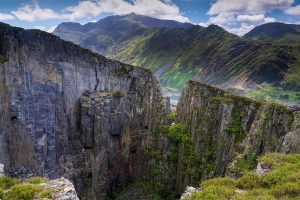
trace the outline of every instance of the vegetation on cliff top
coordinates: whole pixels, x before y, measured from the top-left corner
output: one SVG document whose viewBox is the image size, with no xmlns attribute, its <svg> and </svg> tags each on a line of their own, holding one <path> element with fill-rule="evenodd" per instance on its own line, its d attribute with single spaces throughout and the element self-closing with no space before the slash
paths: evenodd
<svg viewBox="0 0 300 200">
<path fill-rule="evenodd" d="M 35 177 L 27 179 L 22 181 L 18 179 L 13 179 L 5 176 L 1 176 L 3 177 L 0 177 L 0 199 L 7 200 L 23 200 L 44 199 L 51 199 L 52 197 L 53 190 L 50 188 L 45 187 L 44 182 L 45 184 L 48 180 L 48 179 L 40 177 Z"/>
<path fill-rule="evenodd" d="M 270 153 L 263 156 L 258 159 L 264 167 L 270 170 L 270 171 L 261 175 L 255 173 L 251 171 L 249 171 L 240 178 L 236 179 L 228 177 L 211 179 L 201 182 L 200 186 L 203 191 L 194 193 L 188 200 L 225 200 L 229 199 L 236 200 L 263 200 L 288 199 L 295 200 L 300 198 L 300 177 L 299 173 L 300 165 L 300 154 L 293 154 L 287 155 L 274 153 Z"/>
</svg>

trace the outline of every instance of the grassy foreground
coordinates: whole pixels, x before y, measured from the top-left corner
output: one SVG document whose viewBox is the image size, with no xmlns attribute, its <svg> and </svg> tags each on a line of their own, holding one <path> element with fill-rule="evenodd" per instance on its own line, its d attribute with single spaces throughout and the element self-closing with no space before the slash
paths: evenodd
<svg viewBox="0 0 300 200">
<path fill-rule="evenodd" d="M 47 183 L 48 179 L 40 177 L 36 177 L 21 181 L 17 179 L 13 179 L 5 176 L 1 177 L 0 178 L 0 199 L 5 200 L 23 200 L 44 199 L 52 199 L 52 195 L 54 191 L 52 188 L 45 187 L 45 183 Z"/>
<path fill-rule="evenodd" d="M 210 179 L 200 183 L 201 192 L 194 193 L 192 196 L 185 199 L 194 200 L 273 200 L 277 199 L 284 200 L 300 200 L 300 154 L 293 154 L 287 155 L 274 153 L 270 153 L 259 158 L 259 162 L 266 168 L 270 170 L 270 171 L 261 175 L 251 171 L 236 179 L 228 177 Z"/>
</svg>

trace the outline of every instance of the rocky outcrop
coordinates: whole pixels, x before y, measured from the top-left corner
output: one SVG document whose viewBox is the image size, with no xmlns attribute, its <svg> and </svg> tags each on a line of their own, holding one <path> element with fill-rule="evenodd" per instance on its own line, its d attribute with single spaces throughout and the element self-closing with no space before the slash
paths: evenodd
<svg viewBox="0 0 300 200">
<path fill-rule="evenodd" d="M 198 180 L 210 177 L 225 175 L 228 171 L 229 164 L 236 160 L 238 155 L 242 155 L 242 158 L 246 160 L 251 157 L 260 155 L 267 152 L 299 152 L 299 139 L 297 135 L 299 131 L 299 112 L 290 110 L 280 105 L 257 101 L 238 96 L 210 86 L 196 82 L 190 81 L 183 90 L 177 109 L 177 113 L 176 120 L 188 126 L 191 137 L 195 140 L 194 149 L 200 164 L 196 173 L 192 175 L 182 172 L 177 173 L 177 186 L 182 192 L 187 185 L 193 184 L 194 180 Z M 184 151 L 183 147 L 178 151 Z M 183 158 L 179 158 L 179 163 Z M 179 152 L 180 155 L 184 154 Z"/>
<path fill-rule="evenodd" d="M 47 33 L 35 30 L 24 30 L 0 23 L 0 53 L 1 57 L 0 74 L 0 162 L 4 164 L 6 173 L 15 174 L 14 169 L 22 169 L 34 172 L 34 175 L 41 175 L 51 178 L 64 176 L 73 181 L 80 195 L 89 199 L 101 199 L 116 186 L 121 186 L 127 182 L 134 176 L 132 172 L 138 172 L 141 168 L 137 168 L 139 148 L 142 142 L 142 136 L 151 131 L 163 110 L 162 97 L 156 80 L 150 71 L 134 67 L 113 61 L 68 42 L 63 41 L 57 37 Z"/>
<path fill-rule="evenodd" d="M 51 180 L 47 182 L 44 186 L 45 188 L 49 188 L 53 191 L 52 198 L 54 200 L 79 200 L 79 199 L 75 190 L 75 188 L 73 184 L 68 180 L 64 178 L 58 178 L 60 179 Z"/>
</svg>

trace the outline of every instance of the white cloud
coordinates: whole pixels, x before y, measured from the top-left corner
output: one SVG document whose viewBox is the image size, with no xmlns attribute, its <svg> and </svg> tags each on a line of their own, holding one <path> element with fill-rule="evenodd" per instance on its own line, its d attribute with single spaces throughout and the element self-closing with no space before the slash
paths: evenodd
<svg viewBox="0 0 300 200">
<path fill-rule="evenodd" d="M 33 21 L 43 20 L 52 19 L 57 19 L 61 17 L 51 9 L 44 8 L 46 9 L 41 8 L 36 4 L 33 6 L 29 5 L 25 5 L 19 8 L 15 11 L 10 12 L 14 15 L 20 20 L 32 22 Z"/>
<path fill-rule="evenodd" d="M 197 24 L 201 26 L 203 27 L 206 27 L 210 25 L 204 22 L 200 22 L 200 23 Z"/>
<path fill-rule="evenodd" d="M 260 14 L 256 15 L 238 15 L 237 17 L 237 21 L 248 24 L 258 24 L 274 22 L 277 20 L 275 18 L 267 17 L 266 18 L 264 14 Z"/>
<path fill-rule="evenodd" d="M 14 19 L 14 16 L 9 14 L 1 13 L 0 11 L 0 20 L 3 21 L 10 20 Z"/>
<path fill-rule="evenodd" d="M 279 9 L 284 10 L 290 7 L 294 2 L 294 0 L 232 0 L 216 0 L 211 6 L 207 13 L 210 17 L 207 23 L 210 24 L 216 24 L 221 26 L 230 32 L 240 35 L 247 32 L 253 28 L 254 28 L 254 25 L 259 25 L 265 23 L 274 22 L 277 20 L 271 17 L 265 16 L 268 12 L 274 9 Z"/>
<path fill-rule="evenodd" d="M 117 14 L 121 15 L 131 13 L 133 12 L 137 14 L 145 15 L 162 19 L 170 19 L 182 22 L 189 22 L 188 18 L 186 17 L 180 12 L 179 7 L 172 3 L 168 0 L 160 1 L 162 0 L 133 0 L 129 2 L 122 0 L 99 0 L 95 1 L 81 1 L 78 5 L 69 7 L 66 8 L 66 14 L 63 16 L 70 19 L 70 20 L 74 20 L 80 18 L 93 17 L 99 15 L 103 13 L 110 13 Z"/>
<path fill-rule="evenodd" d="M 50 33 L 51 33 L 55 30 L 57 26 L 53 26 L 51 27 L 47 30 L 46 31 Z"/>
<path fill-rule="evenodd" d="M 300 5 L 296 5 L 298 6 L 291 7 L 285 10 L 285 13 L 291 15 L 300 15 Z"/>
<path fill-rule="evenodd" d="M 237 28 L 223 27 L 224 28 L 228 31 L 237 35 L 242 36 L 247 33 L 254 28 L 255 28 L 255 25 L 241 24 L 241 26 Z"/>
<path fill-rule="evenodd" d="M 234 0 L 217 0 L 211 7 L 208 12 L 209 15 L 214 15 L 226 12 L 231 12 L 239 14 L 240 13 L 249 13 L 253 14 L 264 13 L 270 10 L 275 9 L 285 9 L 289 7 L 293 2 L 294 4 L 294 0 L 238 0 L 240 1 Z"/>
<path fill-rule="evenodd" d="M 33 22 L 31 21 L 54 19 L 70 20 L 72 21 L 77 19 L 90 18 L 95 17 L 101 14 L 106 13 L 118 14 L 119 15 L 128 14 L 133 12 L 137 14 L 145 15 L 157 18 L 164 19 L 170 19 L 182 22 L 189 22 L 189 19 L 180 12 L 179 7 L 170 0 L 132 0 L 128 1 L 122 0 L 83 0 L 85 1 L 80 1 L 77 5 L 68 7 L 60 12 L 56 12 L 50 9 L 46 8 L 42 8 L 36 3 L 33 5 L 25 5 L 21 7 L 16 10 L 11 12 L 14 16 L 6 14 L 5 13 L 6 19 L 9 15 L 11 17 L 15 17 L 20 20 Z"/>
<path fill-rule="evenodd" d="M 227 24 L 228 25 L 232 25 L 236 20 L 235 15 L 232 13 L 228 13 L 224 12 L 226 13 L 221 13 L 214 17 L 212 17 L 209 19 L 209 23 L 212 24 L 223 25 Z"/>
</svg>

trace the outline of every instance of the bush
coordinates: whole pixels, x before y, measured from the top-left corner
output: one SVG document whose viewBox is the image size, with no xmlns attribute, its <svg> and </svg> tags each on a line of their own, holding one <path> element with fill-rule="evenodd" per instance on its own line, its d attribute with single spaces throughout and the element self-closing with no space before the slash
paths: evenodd
<svg viewBox="0 0 300 200">
<path fill-rule="evenodd" d="M 37 185 L 27 184 L 18 184 L 16 185 L 15 185 L 9 190 L 5 196 L 4 200 L 33 200 L 36 194 L 41 187 L 42 186 Z"/>
<path fill-rule="evenodd" d="M 250 172 L 251 173 L 248 173 L 242 177 L 237 180 L 237 184 L 236 184 L 238 188 L 243 189 L 248 189 L 259 188 L 260 186 L 260 178 L 258 174 Z"/>
<path fill-rule="evenodd" d="M 3 189 L 1 187 L 0 189 L 0 199 L 3 199 L 4 195 Z"/>
<path fill-rule="evenodd" d="M 227 200 L 232 199 L 236 192 L 234 187 L 225 186 L 221 185 L 210 185 L 210 186 L 203 188 L 203 190 L 202 192 L 194 193 L 190 199 L 195 200 Z"/>
<path fill-rule="evenodd" d="M 287 165 L 289 166 L 284 166 L 274 170 L 266 174 L 261 177 L 261 183 L 262 187 L 270 188 L 270 187 L 274 185 L 283 183 L 287 181 L 292 177 L 294 176 L 295 172 L 298 168 L 294 168 L 294 166 L 291 166 Z"/>
<path fill-rule="evenodd" d="M 33 184 L 38 184 L 45 183 L 49 180 L 43 177 L 34 177 L 29 179 L 28 178 L 27 182 Z"/>
<path fill-rule="evenodd" d="M 271 193 L 277 198 L 288 197 L 300 197 L 300 181 L 292 183 L 290 182 L 289 182 L 279 185 L 277 185 L 271 189 Z"/>
<path fill-rule="evenodd" d="M 0 187 L 5 190 L 6 190 L 10 188 L 18 182 L 14 179 L 10 178 L 6 176 L 2 176 L 1 178 L 0 176 Z"/>
<path fill-rule="evenodd" d="M 260 189 L 255 189 L 253 190 L 247 191 L 244 193 L 240 193 L 235 195 L 233 199 L 234 200 L 275 200 L 275 197 L 274 197 L 270 194 L 268 190 Z"/>
<path fill-rule="evenodd" d="M 204 181 L 200 184 L 203 188 L 211 186 L 227 186 L 234 187 L 235 185 L 235 180 L 233 178 L 227 177 L 222 177 L 224 178 L 219 178 L 209 179 Z"/>
<path fill-rule="evenodd" d="M 168 135 L 167 135 L 169 139 L 174 140 L 172 141 L 176 142 L 190 143 L 191 138 L 188 131 L 188 127 L 186 125 L 174 123 L 174 124 L 171 125 L 168 130 Z"/>
<path fill-rule="evenodd" d="M 41 199 L 46 198 L 51 199 L 54 191 L 52 188 L 47 188 L 45 189 L 38 194 L 39 198 L 43 198 Z"/>
<path fill-rule="evenodd" d="M 167 120 L 170 121 L 174 121 L 176 114 L 177 113 L 173 111 L 173 112 L 168 113 L 166 117 Z"/>
<path fill-rule="evenodd" d="M 249 153 L 246 157 L 242 155 L 239 155 L 237 158 L 237 160 L 233 167 L 232 166 L 229 170 L 236 174 L 238 176 L 240 176 L 252 170 L 257 166 L 257 162 L 255 154 L 251 153 Z"/>
<path fill-rule="evenodd" d="M 114 99 L 121 99 L 123 95 L 122 94 L 120 91 L 114 91 L 116 92 L 112 92 L 114 93 L 112 94 Z"/>
</svg>

